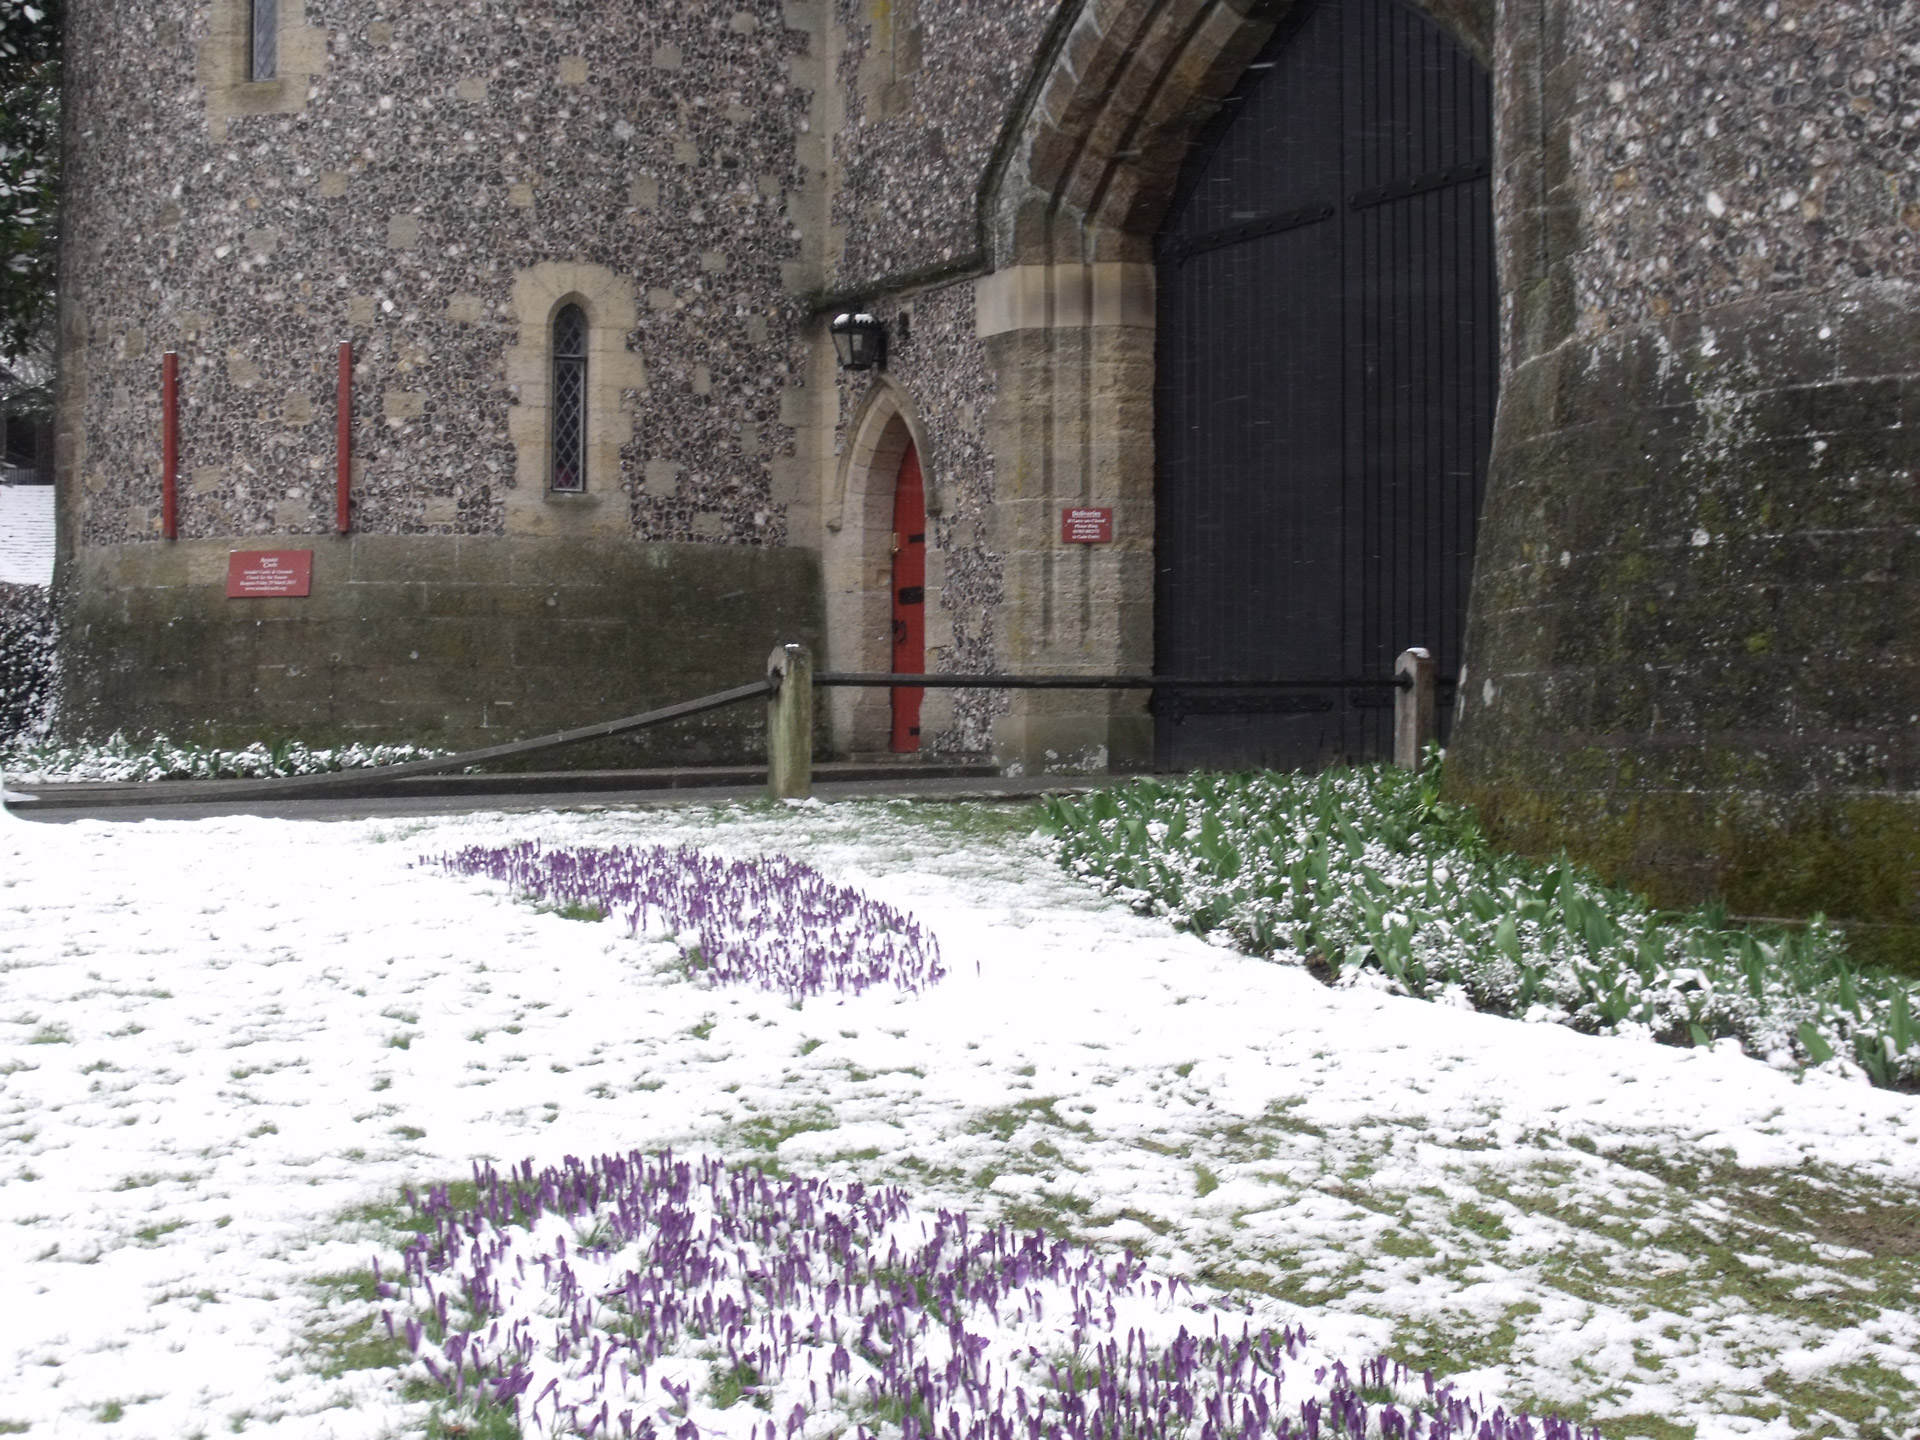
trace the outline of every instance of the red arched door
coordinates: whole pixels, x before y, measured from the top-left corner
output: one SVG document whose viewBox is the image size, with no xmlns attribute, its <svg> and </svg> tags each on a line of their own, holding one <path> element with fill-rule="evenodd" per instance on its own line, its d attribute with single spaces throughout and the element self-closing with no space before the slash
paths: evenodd
<svg viewBox="0 0 1920 1440">
<path fill-rule="evenodd" d="M 892 540 L 892 672 L 896 674 L 925 674 L 925 554 L 926 508 L 924 482 L 916 449 L 909 441 L 896 482 Z M 921 749 L 922 688 L 900 688 L 891 690 L 892 718 L 890 749 L 897 753 L 913 753 Z"/>
</svg>

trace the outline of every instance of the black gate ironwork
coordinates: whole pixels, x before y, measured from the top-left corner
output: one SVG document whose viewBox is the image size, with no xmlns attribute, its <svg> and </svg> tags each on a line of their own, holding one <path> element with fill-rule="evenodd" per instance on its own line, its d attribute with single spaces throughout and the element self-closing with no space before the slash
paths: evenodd
<svg viewBox="0 0 1920 1440">
<path fill-rule="evenodd" d="M 1498 373 L 1497 304 L 1490 191 L 1491 115 L 1487 73 L 1443 28 L 1401 0 L 1300 0 L 1195 149 L 1159 238 L 1158 475 L 1156 669 L 1180 675 L 1335 676 L 1385 673 L 1405 645 L 1426 645 L 1444 675 L 1457 674 L 1474 539 L 1489 450 Z M 1382 756 L 1391 750 L 1391 711 L 1377 692 L 1332 685 L 1317 694 L 1160 690 L 1154 699 L 1161 768 L 1254 764 L 1299 767 Z"/>
</svg>

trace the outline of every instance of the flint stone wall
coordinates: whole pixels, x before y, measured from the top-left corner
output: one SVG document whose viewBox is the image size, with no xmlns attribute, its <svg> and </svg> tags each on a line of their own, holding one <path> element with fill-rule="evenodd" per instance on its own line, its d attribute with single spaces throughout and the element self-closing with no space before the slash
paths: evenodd
<svg viewBox="0 0 1920 1440">
<path fill-rule="evenodd" d="M 837 24 L 845 38 L 837 71 L 844 116 L 836 135 L 834 219 L 842 245 L 830 283 L 834 290 L 883 289 L 977 264 L 982 242 L 978 220 L 978 200 L 1003 131 L 1036 66 L 1051 24 L 1061 12 L 1078 8 L 1069 0 L 997 0 L 991 3 L 943 3 L 939 0 L 834 0 Z"/>
<path fill-rule="evenodd" d="M 805 344 L 803 294 L 817 282 L 821 168 L 811 151 L 819 36 L 780 3 L 614 6 L 565 0 L 500 7 L 469 0 L 395 7 L 349 0 L 284 3 L 280 80 L 249 83 L 232 40 L 246 13 L 239 0 L 156 0 L 152 5 L 70 5 L 67 182 L 60 412 L 69 726 L 214 739 L 357 734 L 463 743 L 602 719 L 758 676 L 775 640 L 818 637 L 817 562 L 789 546 Z M 585 499 L 548 496 L 515 447 L 523 383 L 546 363 L 518 351 L 540 328 L 515 309 L 528 275 L 613 276 L 605 290 L 630 310 L 611 342 L 622 382 L 589 412 L 590 434 L 619 439 Z M 319 550 L 311 601 L 229 602 L 221 586 L 227 549 L 315 546 Z M 182 363 L 180 543 L 160 543 L 160 353 L 174 348 Z M 343 338 L 356 343 L 352 542 L 334 538 L 334 353 Z M 664 740 L 630 753 L 734 760 L 759 742 L 724 716 L 676 751 Z M 366 579 L 367 558 L 382 540 L 403 546 L 384 563 L 420 583 Z M 462 567 L 494 567 L 472 584 Z"/>
<path fill-rule="evenodd" d="M 74 493 L 73 540 L 91 546 L 155 538 L 158 528 L 159 352 L 182 352 L 183 535 L 305 534 L 327 529 L 332 515 L 333 359 L 336 341 L 356 340 L 357 527 L 377 534 L 500 534 L 514 469 L 506 422 L 517 397 L 506 373 L 515 274 L 552 259 L 602 265 L 634 279 L 639 322 L 620 340 L 642 360 L 646 379 L 623 396 L 634 432 L 605 488 L 629 508 L 635 538 L 777 545 L 786 531 L 773 468 L 793 443 L 781 402 L 797 370 L 798 213 L 809 178 L 797 152 L 812 98 L 793 73 L 809 47 L 775 0 L 713 6 L 443 3 L 394 7 L 349 0 L 308 0 L 303 20 L 325 43 L 296 113 L 244 113 L 248 88 L 208 84 L 206 56 L 219 7 L 183 0 L 71 6 L 69 194 L 65 261 L 68 472 Z"/>
</svg>

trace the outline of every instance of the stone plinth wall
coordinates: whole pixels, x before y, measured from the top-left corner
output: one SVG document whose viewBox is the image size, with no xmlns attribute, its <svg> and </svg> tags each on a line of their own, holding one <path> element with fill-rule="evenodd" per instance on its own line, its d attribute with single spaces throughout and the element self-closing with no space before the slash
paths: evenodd
<svg viewBox="0 0 1920 1440">
<path fill-rule="evenodd" d="M 315 541 L 312 594 L 306 599 L 226 599 L 229 552 L 260 546 L 215 539 L 88 549 L 80 558 L 68 624 L 65 725 L 75 733 L 116 729 L 222 744 L 290 736 L 316 743 L 401 736 L 427 744 L 469 749 L 624 716 L 751 682 L 764 674 L 767 655 L 778 642 L 820 643 L 819 578 L 815 557 L 802 550 L 515 537 L 361 537 Z M 763 758 L 765 706 L 749 703 L 619 740 L 558 752 L 539 765 L 705 763 Z"/>
<path fill-rule="evenodd" d="M 1480 805 L 1501 840 L 1546 854 L 1561 847 L 1676 904 L 1721 894 L 1737 914 L 1795 916 L 1819 910 L 1852 923 L 1866 951 L 1920 962 L 1920 569 L 1915 395 L 1920 395 L 1920 185 L 1911 161 L 1920 16 L 1911 6 L 1829 4 L 1629 6 L 1592 0 L 1532 0 L 1539 24 L 1503 29 L 1498 61 L 1507 372 L 1481 540 L 1450 784 Z"/>
</svg>

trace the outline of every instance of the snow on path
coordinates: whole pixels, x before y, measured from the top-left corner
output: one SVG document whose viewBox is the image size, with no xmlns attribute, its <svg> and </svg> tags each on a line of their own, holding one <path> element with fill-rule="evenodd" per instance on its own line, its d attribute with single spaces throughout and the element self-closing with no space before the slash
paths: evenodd
<svg viewBox="0 0 1920 1440">
<path fill-rule="evenodd" d="M 1257 1271 L 1276 1246 L 1304 1253 L 1304 1295 L 1325 1283 L 1333 1308 L 1293 1309 L 1333 1352 L 1388 1345 L 1398 1319 L 1539 1311 L 1511 1360 L 1469 1378 L 1555 1400 L 1579 1399 L 1602 1376 L 1627 1414 L 1669 1407 L 1717 1435 L 1716 1407 L 1761 1383 L 1784 1355 L 1808 1371 L 1870 1358 L 1920 1379 L 1920 1343 L 1901 1296 L 1873 1326 L 1821 1335 L 1753 1316 L 1695 1317 L 1700 1334 L 1676 1345 L 1662 1317 L 1574 1299 L 1514 1266 L 1483 1265 L 1468 1284 L 1380 1252 L 1381 1216 L 1351 1204 L 1343 1185 L 1464 1197 L 1463 1167 L 1571 1166 L 1603 1200 L 1622 1177 L 1573 1143 L 1733 1155 L 1745 1167 L 1822 1163 L 1920 1184 L 1920 1110 L 1913 1099 L 1815 1075 L 1799 1081 L 1733 1055 L 1598 1040 L 1365 992 L 1325 990 L 1301 971 L 1233 956 L 1099 898 L 1017 845 L 958 837 L 913 809 L 866 805 L 788 811 L 604 813 L 321 825 L 255 820 L 52 827 L 0 819 L 0 1336 L 0 1419 L 45 1435 L 181 1437 L 230 1429 L 290 1436 L 375 1437 L 407 1426 L 385 1371 L 321 1381 L 298 1359 L 313 1276 L 362 1269 L 372 1244 L 341 1215 L 428 1180 L 460 1178 L 476 1156 L 511 1162 L 672 1144 L 740 1154 L 771 1145 L 794 1168 L 912 1178 L 929 1203 L 1050 1204 L 1182 1271 L 1225 1244 Z M 420 855 L 535 835 L 555 843 L 693 843 L 735 853 L 786 851 L 915 914 L 939 935 L 952 978 L 924 995 L 807 1001 L 691 985 L 612 922 L 594 925 L 540 913 L 484 884 L 410 866 Z M 1196 1181 L 1195 1155 L 1219 1153 L 1216 1189 Z M 1335 1282 L 1349 1261 L 1367 1269 L 1365 1294 Z M 1249 1126 L 1264 1127 L 1257 1155 L 1233 1148 Z"/>
</svg>

